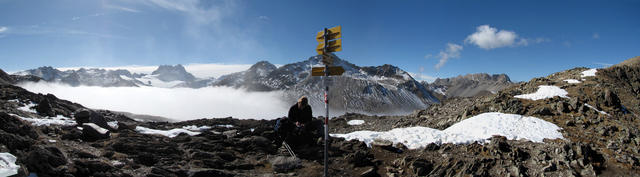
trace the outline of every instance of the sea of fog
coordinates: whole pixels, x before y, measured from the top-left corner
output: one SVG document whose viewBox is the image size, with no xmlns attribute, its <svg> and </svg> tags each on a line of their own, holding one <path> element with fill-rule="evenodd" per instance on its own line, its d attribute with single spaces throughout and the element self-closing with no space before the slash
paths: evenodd
<svg viewBox="0 0 640 177">
<path fill-rule="evenodd" d="M 26 82 L 18 85 L 32 92 L 45 94 L 50 93 L 60 98 L 81 104 L 86 107 L 96 109 L 103 109 L 158 116 L 174 119 L 178 121 L 205 118 L 215 118 L 232 117 L 242 119 L 273 119 L 286 116 L 288 109 L 292 103 L 284 103 L 283 98 L 283 93 L 279 91 L 269 92 L 249 92 L 245 90 L 226 87 L 209 87 L 197 89 L 187 88 L 128 87 L 101 87 L 83 86 L 73 87 L 65 84 L 42 82 Z"/>
</svg>

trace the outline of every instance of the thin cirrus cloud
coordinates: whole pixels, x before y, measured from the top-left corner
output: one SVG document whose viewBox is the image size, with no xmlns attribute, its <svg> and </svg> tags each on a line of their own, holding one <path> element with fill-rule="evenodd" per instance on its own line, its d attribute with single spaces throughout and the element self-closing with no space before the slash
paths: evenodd
<svg viewBox="0 0 640 177">
<path fill-rule="evenodd" d="M 448 60 L 454 58 L 459 58 L 463 49 L 463 46 L 457 44 L 451 43 L 447 43 L 447 46 L 445 50 L 440 51 L 438 56 L 439 60 L 439 62 L 435 65 L 435 69 L 438 70 L 445 65 Z"/>
<path fill-rule="evenodd" d="M 273 119 L 285 116 L 290 105 L 282 100 L 283 92 L 278 91 L 266 92 L 250 92 L 245 90 L 226 87 L 209 87 L 197 89 L 187 88 L 129 87 L 95 87 L 85 86 L 73 87 L 65 84 L 44 82 L 26 82 L 18 85 L 34 93 L 51 93 L 62 99 L 73 101 L 94 109 L 103 109 L 164 117 L 180 121 L 204 118 L 220 118 L 233 116 L 234 118 L 247 119 Z"/>
</svg>

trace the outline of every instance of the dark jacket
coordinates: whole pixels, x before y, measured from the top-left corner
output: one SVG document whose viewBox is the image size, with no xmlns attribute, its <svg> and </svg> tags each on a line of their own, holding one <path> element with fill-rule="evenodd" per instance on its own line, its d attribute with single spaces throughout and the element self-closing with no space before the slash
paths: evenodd
<svg viewBox="0 0 640 177">
<path fill-rule="evenodd" d="M 310 106 L 308 105 L 304 107 L 301 109 L 298 108 L 297 104 L 294 104 L 290 109 L 288 114 L 288 118 L 289 118 L 291 122 L 296 123 L 294 122 L 299 122 L 305 124 L 309 123 L 312 119 L 312 110 Z"/>
</svg>

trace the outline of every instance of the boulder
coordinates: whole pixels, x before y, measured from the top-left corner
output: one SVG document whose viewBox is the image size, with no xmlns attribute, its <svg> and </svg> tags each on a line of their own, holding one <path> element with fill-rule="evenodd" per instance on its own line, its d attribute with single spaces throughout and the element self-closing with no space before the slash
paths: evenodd
<svg viewBox="0 0 640 177">
<path fill-rule="evenodd" d="M 27 123 L 26 123 L 19 119 L 4 112 L 0 112 L 0 130 L 2 130 L 8 133 L 10 133 L 22 136 L 26 136 L 33 139 L 39 138 L 37 133 L 32 126 Z"/>
<path fill-rule="evenodd" d="M 38 114 L 43 116 L 56 117 L 55 112 L 52 107 L 51 102 L 50 103 L 49 99 L 42 99 L 38 104 L 36 107 L 36 110 Z"/>
<path fill-rule="evenodd" d="M 106 139 L 110 137 L 110 131 L 99 126 L 93 123 L 85 123 L 81 126 L 83 127 L 82 134 L 82 139 L 86 141 L 94 141 L 102 139 Z"/>
<path fill-rule="evenodd" d="M 616 107 L 620 107 L 620 100 L 618 96 L 613 92 L 609 89 L 606 89 L 604 93 L 605 105 L 608 106 Z"/>
<path fill-rule="evenodd" d="M 111 128 L 108 124 L 104 117 L 99 113 L 86 109 L 79 109 L 74 115 L 74 117 L 79 125 L 81 125 L 85 123 L 92 123 L 104 128 L 108 129 Z"/>
<path fill-rule="evenodd" d="M 28 153 L 28 154 L 25 162 L 31 172 L 35 172 L 39 175 L 46 176 L 60 176 L 65 173 L 63 169 L 57 168 L 67 164 L 67 157 L 63 154 L 61 150 L 56 147 L 50 147 L 38 146 Z"/>
<path fill-rule="evenodd" d="M 302 167 L 302 163 L 300 159 L 293 157 L 278 156 L 270 160 L 270 162 L 272 165 L 273 170 L 277 172 L 285 172 L 293 170 Z"/>
</svg>

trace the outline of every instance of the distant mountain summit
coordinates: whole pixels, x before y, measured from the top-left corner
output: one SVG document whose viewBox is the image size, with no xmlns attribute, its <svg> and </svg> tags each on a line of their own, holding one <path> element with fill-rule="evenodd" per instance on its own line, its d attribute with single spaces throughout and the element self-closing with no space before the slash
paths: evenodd
<svg viewBox="0 0 640 177">
<path fill-rule="evenodd" d="M 441 78 L 436 79 L 433 83 L 428 84 L 423 82 L 423 84 L 435 93 L 439 94 L 446 98 L 459 97 L 470 97 L 482 95 L 494 94 L 503 89 L 513 84 L 510 79 L 506 74 L 495 74 L 491 75 L 484 73 L 478 73 L 474 74 L 461 75 L 456 77 L 448 78 L 441 79 Z"/>
<path fill-rule="evenodd" d="M 151 73 L 151 75 L 157 75 L 158 79 L 166 82 L 177 81 L 185 81 L 187 82 L 196 80 L 196 77 L 191 74 L 192 73 L 187 72 L 185 68 L 181 65 L 179 64 L 174 66 L 168 65 L 160 65 L 156 70 Z"/>
<path fill-rule="evenodd" d="M 92 68 L 90 69 L 81 68 L 77 70 L 73 70 L 61 71 L 49 66 L 45 67 L 41 67 L 16 73 L 18 75 L 26 76 L 31 75 L 39 77 L 44 81 L 65 83 L 74 86 L 78 86 L 82 85 L 89 86 L 116 87 L 123 87 L 121 86 L 133 87 L 144 84 L 139 81 L 131 79 L 133 76 L 128 70 L 109 70 Z"/>
</svg>

